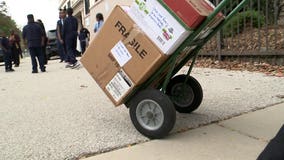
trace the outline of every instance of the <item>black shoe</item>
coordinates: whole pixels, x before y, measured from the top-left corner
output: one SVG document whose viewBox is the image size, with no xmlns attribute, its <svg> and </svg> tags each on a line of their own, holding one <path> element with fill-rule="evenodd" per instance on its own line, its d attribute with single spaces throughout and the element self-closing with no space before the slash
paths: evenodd
<svg viewBox="0 0 284 160">
<path fill-rule="evenodd" d="M 14 68 L 15 67 L 19 67 L 19 64 L 15 64 Z"/>
<path fill-rule="evenodd" d="M 12 69 L 7 69 L 4 71 L 9 72 L 14 72 L 16 70 Z"/>
<path fill-rule="evenodd" d="M 44 65 L 41 70 L 41 72 L 46 72 L 46 67 Z"/>
<path fill-rule="evenodd" d="M 37 70 L 33 70 L 32 73 L 38 73 L 38 71 Z"/>
</svg>

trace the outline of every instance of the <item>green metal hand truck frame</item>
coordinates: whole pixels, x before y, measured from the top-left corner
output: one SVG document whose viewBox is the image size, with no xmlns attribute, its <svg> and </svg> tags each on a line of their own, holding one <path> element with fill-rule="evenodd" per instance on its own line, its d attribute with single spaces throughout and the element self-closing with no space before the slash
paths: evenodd
<svg viewBox="0 0 284 160">
<path fill-rule="evenodd" d="M 239 3 L 231 0 L 223 0 L 197 29 L 190 34 L 187 38 L 156 72 L 144 83 L 132 91 L 130 95 L 126 97 L 125 104 L 129 109 L 130 117 L 133 124 L 138 131 L 145 136 L 152 139 L 162 138 L 170 133 L 175 123 L 176 119 L 176 111 L 183 113 L 190 113 L 198 108 L 202 101 L 203 97 L 203 92 L 201 86 L 197 80 L 190 75 L 198 53 L 205 44 L 209 40 L 235 15 L 250 1 L 248 0 L 243 0 Z M 230 11 L 221 23 L 214 28 L 211 33 L 201 39 L 196 38 L 205 30 L 207 25 L 214 20 L 218 13 L 227 9 L 230 8 Z M 187 74 L 175 76 L 182 67 L 191 60 L 191 62 Z M 231 6 L 235 5 L 235 7 Z"/>
</svg>

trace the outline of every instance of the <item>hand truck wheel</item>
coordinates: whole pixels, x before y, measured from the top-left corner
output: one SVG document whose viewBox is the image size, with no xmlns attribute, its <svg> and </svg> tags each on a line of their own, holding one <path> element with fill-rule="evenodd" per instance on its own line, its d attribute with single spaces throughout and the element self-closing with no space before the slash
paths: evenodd
<svg viewBox="0 0 284 160">
<path fill-rule="evenodd" d="M 169 97 L 160 91 L 155 89 L 147 89 L 137 93 L 130 101 L 126 104 L 129 109 L 130 117 L 133 124 L 138 131 L 145 136 L 151 139 L 157 139 L 165 137 L 172 129 L 175 123 L 176 119 L 176 112 L 174 106 Z"/>
<path fill-rule="evenodd" d="M 185 83 L 186 77 L 186 75 L 178 75 L 170 80 L 166 90 L 166 94 L 169 96 L 172 101 L 174 105 L 176 110 L 181 113 L 190 113 L 197 109 L 200 105 L 202 101 L 203 97 L 203 93 L 202 88 L 198 81 L 194 78 L 190 76 L 188 78 L 186 82 Z"/>
</svg>

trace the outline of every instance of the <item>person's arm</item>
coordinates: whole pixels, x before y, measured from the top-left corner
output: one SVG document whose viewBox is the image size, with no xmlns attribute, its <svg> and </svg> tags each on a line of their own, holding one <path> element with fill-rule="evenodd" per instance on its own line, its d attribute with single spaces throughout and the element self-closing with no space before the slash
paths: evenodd
<svg viewBox="0 0 284 160">
<path fill-rule="evenodd" d="M 1 43 L 0 44 L 0 48 L 4 51 L 6 51 L 3 44 L 4 39 L 2 37 L 0 41 Z"/>
<path fill-rule="evenodd" d="M 88 29 L 86 29 L 86 30 L 88 41 L 90 40 L 90 33 Z"/>
<path fill-rule="evenodd" d="M 25 47 L 27 47 L 27 41 L 26 36 L 27 32 L 26 34 L 26 28 L 24 27 L 23 29 L 22 36 Z"/>
<path fill-rule="evenodd" d="M 76 18 L 75 24 L 76 30 L 78 34 L 78 20 Z"/>
<path fill-rule="evenodd" d="M 38 34 L 39 32 L 41 36 L 41 46 L 43 47 L 45 43 L 45 37 L 43 28 L 39 25 L 41 24 L 37 24 L 38 28 L 38 32 L 39 30 Z"/>
<path fill-rule="evenodd" d="M 94 26 L 94 33 L 98 32 L 97 31 L 97 21 Z"/>
<path fill-rule="evenodd" d="M 19 52 L 20 57 L 23 58 L 23 56 L 20 42 L 21 41 L 19 35 L 15 35 L 15 40 L 17 48 Z"/>
<path fill-rule="evenodd" d="M 3 38 L 1 42 L 2 49 L 3 49 L 6 53 L 8 50 L 7 46 L 9 46 L 9 40 L 7 38 Z"/>
</svg>

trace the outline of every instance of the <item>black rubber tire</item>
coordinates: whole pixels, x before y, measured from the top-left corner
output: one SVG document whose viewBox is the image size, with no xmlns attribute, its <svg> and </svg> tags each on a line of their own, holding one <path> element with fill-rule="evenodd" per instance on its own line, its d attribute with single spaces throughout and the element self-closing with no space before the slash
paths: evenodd
<svg viewBox="0 0 284 160">
<path fill-rule="evenodd" d="M 190 113 L 197 109 L 200 105 L 203 99 L 203 91 L 201 86 L 199 82 L 194 78 L 190 76 L 189 76 L 187 81 L 185 84 L 186 76 L 187 75 L 178 75 L 170 80 L 166 90 L 166 94 L 169 96 L 172 101 L 174 105 L 176 110 L 180 113 Z"/>
<path fill-rule="evenodd" d="M 173 104 L 168 96 L 160 91 L 155 89 L 148 89 L 141 91 L 134 95 L 132 99 L 127 102 L 126 105 L 129 109 L 129 112 L 131 120 L 136 129 L 142 134 L 147 137 L 151 139 L 159 139 L 164 137 L 167 136 L 174 126 L 175 125 L 176 117 L 176 112 Z M 150 101 L 154 103 L 152 104 L 158 104 L 162 113 L 164 118 L 162 119 L 160 123 L 159 128 L 151 130 L 148 129 L 142 126 L 144 125 L 140 123 L 137 117 L 138 107 L 142 103 Z"/>
</svg>

